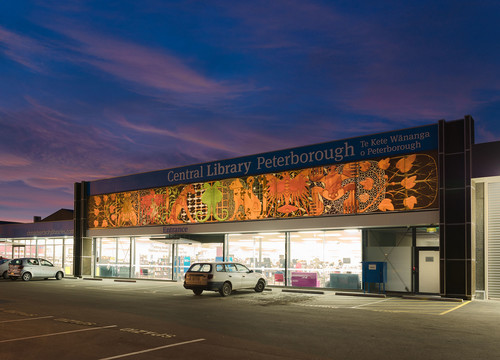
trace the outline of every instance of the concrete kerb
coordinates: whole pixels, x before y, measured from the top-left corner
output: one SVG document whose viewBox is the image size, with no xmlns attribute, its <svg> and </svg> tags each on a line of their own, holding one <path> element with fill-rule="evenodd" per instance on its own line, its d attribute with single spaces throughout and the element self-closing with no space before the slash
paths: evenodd
<svg viewBox="0 0 500 360">
<path fill-rule="evenodd" d="M 323 291 L 310 290 L 304 289 L 305 290 L 297 289 L 282 289 L 281 292 L 296 293 L 315 294 L 319 295 L 323 295 L 326 293 Z"/>
<path fill-rule="evenodd" d="M 286 288 L 273 286 L 269 286 L 264 289 L 270 292 L 297 293 L 319 295 L 353 296 L 357 297 L 378 298 L 386 298 L 390 297 L 414 300 L 442 301 L 453 302 L 463 302 L 464 300 L 460 298 L 454 298 L 444 297 L 437 295 L 404 295 L 398 294 L 372 293 L 358 292 L 340 291 L 336 291 L 332 289 L 320 290 L 293 288 Z M 64 277 L 68 279 L 78 279 L 96 281 L 103 281 L 103 278 L 81 277 Z M 114 282 L 137 283 L 137 279 L 108 279 Z"/>
<path fill-rule="evenodd" d="M 464 300 L 460 298 L 450 298 L 433 295 L 403 295 L 402 297 L 403 299 L 420 300 L 437 301 L 458 302 L 463 302 Z"/>
<path fill-rule="evenodd" d="M 335 295 L 344 296 L 351 296 L 364 297 L 383 298 L 387 298 L 387 296 L 386 294 L 376 293 L 372 293 L 352 292 L 335 292 Z"/>
</svg>

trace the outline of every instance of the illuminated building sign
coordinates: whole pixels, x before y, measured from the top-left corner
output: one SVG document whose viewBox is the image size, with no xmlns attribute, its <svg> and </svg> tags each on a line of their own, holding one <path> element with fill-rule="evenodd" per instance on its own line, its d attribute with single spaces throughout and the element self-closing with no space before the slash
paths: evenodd
<svg viewBox="0 0 500 360">
<path fill-rule="evenodd" d="M 139 189 L 143 189 L 199 182 L 205 182 L 231 178 L 235 178 L 300 169 L 358 161 L 372 158 L 391 157 L 396 155 L 425 152 L 438 149 L 438 125 L 430 125 L 420 127 L 342 140 L 290 149 L 231 159 L 158 171 L 93 181 L 89 183 L 89 195 L 115 193 Z"/>
</svg>

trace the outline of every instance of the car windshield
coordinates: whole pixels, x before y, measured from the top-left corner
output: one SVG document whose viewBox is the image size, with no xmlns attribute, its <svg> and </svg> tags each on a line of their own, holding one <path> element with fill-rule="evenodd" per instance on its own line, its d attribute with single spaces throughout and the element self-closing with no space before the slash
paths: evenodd
<svg viewBox="0 0 500 360">
<path fill-rule="evenodd" d="M 207 273 L 211 272 L 211 265 L 209 264 L 193 264 L 189 270 L 187 271 L 192 272 L 202 272 Z"/>
<path fill-rule="evenodd" d="M 241 264 L 235 264 L 236 267 L 238 272 L 247 272 L 248 274 L 249 270 L 249 269 L 245 266 Z"/>
</svg>

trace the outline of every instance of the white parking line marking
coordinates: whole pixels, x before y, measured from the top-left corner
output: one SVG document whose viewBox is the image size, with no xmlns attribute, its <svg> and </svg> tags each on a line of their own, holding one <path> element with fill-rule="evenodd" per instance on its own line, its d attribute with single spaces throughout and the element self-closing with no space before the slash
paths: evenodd
<svg viewBox="0 0 500 360">
<path fill-rule="evenodd" d="M 117 325 L 112 325 L 108 326 L 93 328 L 89 328 L 70 331 L 54 333 L 41 335 L 27 337 L 21 338 L 4 340 L 0 340 L 0 343 L 19 341 L 32 339 L 45 337 L 61 335 L 80 332 L 87 331 L 97 330 L 109 328 L 117 327 Z"/>
<path fill-rule="evenodd" d="M 145 353 L 163 349 L 176 346 L 184 345 L 196 342 L 204 341 L 207 339 L 199 338 L 201 339 L 196 339 L 194 340 L 171 344 L 159 347 L 144 350 L 115 356 L 104 358 L 98 359 L 101 360 L 106 360 L 117 359 L 121 358 Z"/>
<path fill-rule="evenodd" d="M 51 318 L 54 316 L 44 316 L 46 317 L 42 317 L 32 318 L 22 319 L 10 320 L 0 321 L 0 323 L 6 323 L 13 322 L 26 321 L 42 319 Z"/>
</svg>

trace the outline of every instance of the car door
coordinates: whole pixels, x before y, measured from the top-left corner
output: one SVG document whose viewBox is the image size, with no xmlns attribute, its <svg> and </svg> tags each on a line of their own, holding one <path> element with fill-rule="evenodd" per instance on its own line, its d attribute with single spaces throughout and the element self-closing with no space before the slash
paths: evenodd
<svg viewBox="0 0 500 360">
<path fill-rule="evenodd" d="M 235 264 L 231 263 L 229 264 L 225 264 L 227 279 L 231 282 L 232 286 L 232 289 L 237 289 L 242 287 L 242 273 L 238 272 L 237 268 L 236 268 Z"/>
<path fill-rule="evenodd" d="M 31 273 L 32 277 L 43 277 L 42 268 L 41 270 L 39 259 L 33 258 L 27 258 L 23 268 L 24 272 L 28 272 Z"/>
<path fill-rule="evenodd" d="M 256 285 L 256 281 L 254 276 L 246 266 L 242 264 L 235 264 L 236 268 L 238 272 L 241 276 L 241 287 L 244 288 L 252 288 Z"/>
<path fill-rule="evenodd" d="M 43 277 L 54 277 L 55 275 L 55 268 L 52 263 L 47 260 L 43 259 L 40 259 L 40 271 Z"/>
</svg>

